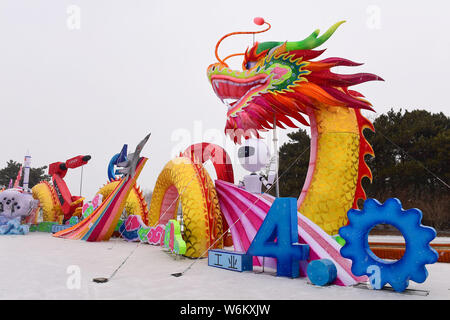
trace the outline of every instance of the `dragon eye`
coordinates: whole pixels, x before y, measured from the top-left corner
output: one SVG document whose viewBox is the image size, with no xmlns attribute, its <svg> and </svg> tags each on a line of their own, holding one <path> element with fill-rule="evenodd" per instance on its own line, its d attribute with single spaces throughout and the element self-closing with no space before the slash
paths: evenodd
<svg viewBox="0 0 450 320">
<path fill-rule="evenodd" d="M 248 61 L 245 66 L 247 70 L 249 70 L 255 66 L 257 62 L 255 61 Z"/>
</svg>

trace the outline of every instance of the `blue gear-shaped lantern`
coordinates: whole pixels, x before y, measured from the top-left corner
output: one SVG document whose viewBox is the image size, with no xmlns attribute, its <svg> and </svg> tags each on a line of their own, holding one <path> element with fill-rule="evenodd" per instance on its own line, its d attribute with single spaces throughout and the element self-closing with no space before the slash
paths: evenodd
<svg viewBox="0 0 450 320">
<path fill-rule="evenodd" d="M 373 289 L 380 289 L 388 282 L 396 292 L 402 292 L 407 288 L 410 280 L 420 283 L 424 282 L 428 275 L 425 264 L 434 264 L 438 259 L 438 254 L 429 244 L 436 236 L 436 232 L 433 228 L 421 225 L 422 213 L 419 209 L 403 210 L 401 202 L 395 198 L 390 198 L 383 204 L 374 199 L 369 199 L 364 202 L 364 206 L 362 210 L 349 209 L 348 214 L 349 224 L 339 229 L 339 234 L 346 242 L 340 251 L 341 256 L 352 260 L 352 273 L 357 276 L 368 275 Z M 401 232 L 405 240 L 405 251 L 403 257 L 397 261 L 387 261 L 376 256 L 369 247 L 368 236 L 372 228 L 379 224 L 388 224 L 393 226 Z"/>
</svg>

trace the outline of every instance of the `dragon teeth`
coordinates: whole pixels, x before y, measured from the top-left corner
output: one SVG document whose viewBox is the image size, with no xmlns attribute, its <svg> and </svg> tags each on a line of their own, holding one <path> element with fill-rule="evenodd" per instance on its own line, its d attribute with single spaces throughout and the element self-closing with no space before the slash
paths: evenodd
<svg viewBox="0 0 450 320">
<path fill-rule="evenodd" d="M 224 79 L 214 79 L 212 82 L 213 89 L 215 93 L 224 104 L 228 106 L 228 110 L 234 106 L 230 104 L 235 102 L 235 104 L 240 102 L 243 97 L 251 90 L 255 87 L 262 85 L 266 83 L 268 77 L 250 82 L 242 83 Z M 229 94 L 225 94 L 229 91 L 226 86 L 225 88 L 221 88 L 221 83 L 229 86 L 238 87 L 248 87 L 247 93 L 243 94 L 239 99 L 233 97 L 229 97 Z"/>
</svg>

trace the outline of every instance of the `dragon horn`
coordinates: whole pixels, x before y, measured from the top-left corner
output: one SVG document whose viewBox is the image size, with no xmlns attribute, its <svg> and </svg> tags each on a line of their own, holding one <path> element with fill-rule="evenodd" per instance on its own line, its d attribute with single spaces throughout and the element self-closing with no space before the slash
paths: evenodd
<svg viewBox="0 0 450 320">
<path fill-rule="evenodd" d="M 318 37 L 320 30 L 318 29 L 313 32 L 310 36 L 301 41 L 293 42 L 286 42 L 286 51 L 301 50 L 308 50 L 313 49 L 319 46 L 325 42 L 331 37 L 338 27 L 346 21 L 341 21 L 336 23 L 327 30 L 322 36 Z"/>
</svg>

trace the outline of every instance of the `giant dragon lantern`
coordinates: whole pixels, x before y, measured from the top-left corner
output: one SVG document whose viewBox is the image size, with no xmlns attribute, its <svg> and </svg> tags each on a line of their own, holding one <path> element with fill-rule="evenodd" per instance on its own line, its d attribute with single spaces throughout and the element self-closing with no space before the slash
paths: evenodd
<svg viewBox="0 0 450 320">
<path fill-rule="evenodd" d="M 218 54 L 219 44 L 228 36 L 240 34 L 253 34 L 265 32 L 271 28 L 270 24 L 261 18 L 255 18 L 254 22 L 258 25 L 266 25 L 264 30 L 253 32 L 233 32 L 222 37 L 217 44 L 215 52 L 217 62 L 208 66 L 207 75 L 215 93 L 228 107 L 225 131 L 237 144 L 251 136 L 259 137 L 259 133 L 278 127 L 297 127 L 292 118 L 311 128 L 310 162 L 306 179 L 298 200 L 298 210 L 332 236 L 337 234 L 339 229 L 348 223 L 347 213 L 350 208 L 357 208 L 357 200 L 367 198 L 360 182 L 364 176 L 372 180 L 371 172 L 364 160 L 365 155 L 374 155 L 372 148 L 363 135 L 363 129 L 368 128 L 374 130 L 373 125 L 361 113 L 361 109 L 373 110 L 370 103 L 358 92 L 349 88 L 364 82 L 383 79 L 375 75 L 367 73 L 347 74 L 339 74 L 332 72 L 332 68 L 340 66 L 353 67 L 362 65 L 346 59 L 333 57 L 318 60 L 325 50 L 314 50 L 327 41 L 344 21 L 336 23 L 323 34 L 318 29 L 303 40 L 294 42 L 257 42 L 243 53 L 234 53 L 221 60 Z M 242 70 L 234 70 L 229 67 L 225 60 L 239 55 L 243 55 Z"/>
</svg>

